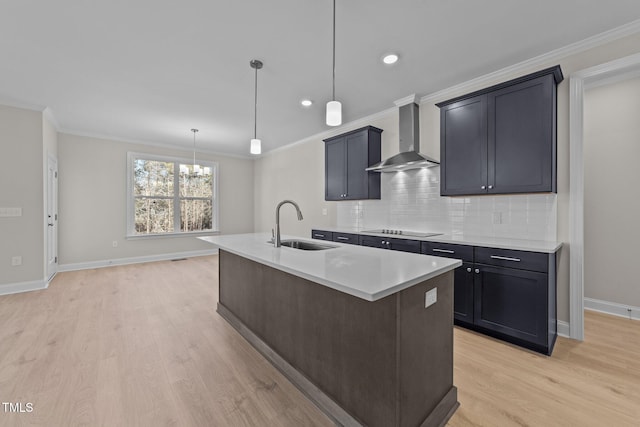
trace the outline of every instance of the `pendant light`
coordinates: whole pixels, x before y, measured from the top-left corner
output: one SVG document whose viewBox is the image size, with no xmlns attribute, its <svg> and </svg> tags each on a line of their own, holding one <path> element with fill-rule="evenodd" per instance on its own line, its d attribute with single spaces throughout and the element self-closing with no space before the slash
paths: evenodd
<svg viewBox="0 0 640 427">
<path fill-rule="evenodd" d="M 250 65 L 255 71 L 255 88 L 254 95 L 255 93 L 254 104 L 254 137 L 251 141 L 250 146 L 250 154 L 261 154 L 261 140 L 257 138 L 257 76 L 258 70 L 263 67 L 263 63 L 259 60 L 250 60 Z"/>
<path fill-rule="evenodd" d="M 200 130 L 193 128 L 191 130 L 193 133 L 193 173 L 194 175 L 198 175 L 202 172 L 201 171 L 200 165 L 196 165 L 196 133 Z"/>
<path fill-rule="evenodd" d="M 333 71 L 332 100 L 326 104 L 326 124 L 330 126 L 338 126 L 342 124 L 342 106 L 340 102 L 335 100 L 335 19 L 336 14 L 335 11 L 335 0 L 333 0 Z"/>
</svg>

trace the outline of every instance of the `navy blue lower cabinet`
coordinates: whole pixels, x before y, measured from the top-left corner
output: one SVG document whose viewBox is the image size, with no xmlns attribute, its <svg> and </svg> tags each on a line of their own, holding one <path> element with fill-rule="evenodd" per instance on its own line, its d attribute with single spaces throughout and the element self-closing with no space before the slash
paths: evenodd
<svg viewBox="0 0 640 427">
<path fill-rule="evenodd" d="M 474 321 L 474 276 L 472 263 L 464 262 L 461 267 L 456 268 L 454 275 L 454 323 L 464 326 L 472 325 Z"/>
<path fill-rule="evenodd" d="M 373 247 L 414 253 L 421 253 L 421 242 L 407 239 L 391 238 L 372 236 L 363 236 L 361 235 L 359 239 L 359 245 L 364 246 Z"/>
<path fill-rule="evenodd" d="M 311 234 L 313 239 L 327 240 L 332 241 L 333 239 L 333 232 L 329 231 L 313 229 L 312 230 Z"/>
<path fill-rule="evenodd" d="M 474 274 L 476 275 L 474 282 L 475 287 L 474 322 L 476 326 L 514 338 L 535 346 L 546 347 L 548 335 L 547 315 L 548 287 L 547 274 L 538 272 L 491 266 L 480 264 L 475 264 Z"/>
</svg>

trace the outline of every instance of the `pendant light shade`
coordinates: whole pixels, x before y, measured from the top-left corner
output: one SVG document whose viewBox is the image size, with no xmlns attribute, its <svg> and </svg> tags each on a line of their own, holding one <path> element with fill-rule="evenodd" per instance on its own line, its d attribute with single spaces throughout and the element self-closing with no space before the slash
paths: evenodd
<svg viewBox="0 0 640 427">
<path fill-rule="evenodd" d="M 332 89 L 332 101 L 328 102 L 326 106 L 326 124 L 329 126 L 338 126 L 342 124 L 342 106 L 340 102 L 335 100 L 335 51 L 336 53 L 335 44 L 335 20 L 336 22 L 335 15 L 335 0 L 333 0 L 333 66 Z"/>
<path fill-rule="evenodd" d="M 342 124 L 342 106 L 340 102 L 333 100 L 335 101 L 329 101 L 326 106 L 326 124 L 330 126 L 338 126 Z"/>
<path fill-rule="evenodd" d="M 256 138 L 252 139 L 251 138 L 250 149 L 250 153 L 253 154 L 261 154 L 261 140 L 259 139 L 254 139 Z"/>
<path fill-rule="evenodd" d="M 254 59 L 250 61 L 250 65 L 255 71 L 255 88 L 254 95 L 255 93 L 254 102 L 254 136 L 250 143 L 250 154 L 261 154 L 261 140 L 257 138 L 257 89 L 257 73 L 259 68 L 260 70 L 263 66 L 262 62 Z"/>
</svg>

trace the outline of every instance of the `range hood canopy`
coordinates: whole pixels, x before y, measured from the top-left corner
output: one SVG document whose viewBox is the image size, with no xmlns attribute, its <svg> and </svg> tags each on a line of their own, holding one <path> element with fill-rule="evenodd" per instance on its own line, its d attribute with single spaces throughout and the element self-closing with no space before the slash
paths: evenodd
<svg viewBox="0 0 640 427">
<path fill-rule="evenodd" d="M 399 137 L 400 153 L 366 169 L 367 171 L 384 172 L 393 172 L 438 166 L 439 162 L 429 157 L 419 153 L 419 106 L 414 102 L 415 96 L 411 96 L 409 103 L 399 106 Z M 396 106 L 403 101 L 396 101 Z"/>
</svg>

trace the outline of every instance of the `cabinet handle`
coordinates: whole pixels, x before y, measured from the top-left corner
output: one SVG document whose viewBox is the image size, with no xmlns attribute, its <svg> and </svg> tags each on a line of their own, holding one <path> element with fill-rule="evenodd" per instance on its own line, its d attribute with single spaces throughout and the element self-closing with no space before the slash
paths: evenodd
<svg viewBox="0 0 640 427">
<path fill-rule="evenodd" d="M 349 240 L 349 238 L 341 236 L 338 236 L 337 239 L 340 240 Z"/>
<path fill-rule="evenodd" d="M 490 258 L 499 260 L 503 260 L 510 261 L 518 262 L 522 261 L 518 258 L 508 257 L 492 255 L 491 254 Z"/>
<path fill-rule="evenodd" d="M 452 250 L 440 249 L 434 248 L 436 249 L 432 249 L 433 252 L 437 252 L 446 253 L 454 254 L 456 252 Z"/>
<path fill-rule="evenodd" d="M 475 270 L 475 273 L 479 274 L 480 272 L 480 271 L 477 267 Z"/>
<path fill-rule="evenodd" d="M 486 187 L 484 184 L 482 187 L 481 185 L 481 189 L 484 189 L 482 190 L 486 189 Z"/>
<path fill-rule="evenodd" d="M 466 271 L 470 273 L 472 270 L 473 269 L 469 267 L 465 270 L 468 270 Z"/>
<path fill-rule="evenodd" d="M 491 189 L 493 188 L 493 185 L 489 185 L 488 188 Z"/>
<path fill-rule="evenodd" d="M 313 237 L 326 237 L 324 236 L 326 235 L 317 233 L 313 235 L 315 236 Z"/>
</svg>

